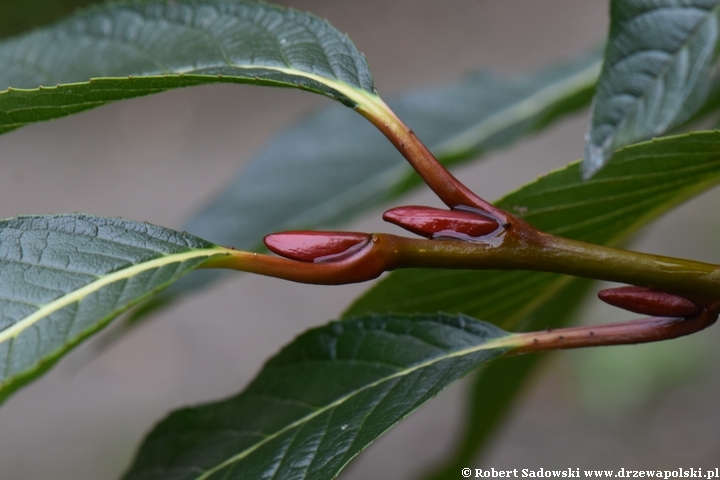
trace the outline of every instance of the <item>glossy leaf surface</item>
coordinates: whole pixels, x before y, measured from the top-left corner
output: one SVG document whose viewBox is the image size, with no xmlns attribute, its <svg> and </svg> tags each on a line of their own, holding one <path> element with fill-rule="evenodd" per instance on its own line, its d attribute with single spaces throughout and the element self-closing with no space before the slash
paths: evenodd
<svg viewBox="0 0 720 480">
<path fill-rule="evenodd" d="M 400 315 L 389 314 L 354 317 L 310 330 L 300 336 L 269 361 L 243 393 L 225 401 L 177 411 L 157 426 L 143 444 L 126 480 L 173 479 L 177 480 L 274 478 L 323 480 L 334 478 L 349 461 L 377 437 L 451 383 L 481 364 L 497 357 L 506 351 L 508 343 L 507 333 L 490 324 L 461 315 L 434 314 Z"/>
<path fill-rule="evenodd" d="M 196 237 L 147 224 L 116 218 L 105 218 L 76 214 L 72 215 L 22 216 L 0 221 L 0 401 L 22 385 L 42 373 L 83 339 L 104 326 L 114 317 L 165 287 L 214 256 L 222 253 L 222 249 Z"/>
<path fill-rule="evenodd" d="M 603 68 L 599 80 L 582 170 L 584 177 L 589 177 L 605 165 L 613 151 L 624 146 L 662 134 L 686 120 L 700 108 L 707 94 L 709 75 L 715 59 L 720 29 L 720 3 L 716 0 L 612 0 L 611 5 L 611 24 Z"/>
<path fill-rule="evenodd" d="M 720 132 L 704 132 L 661 139 L 632 146 L 618 152 L 604 169 L 589 181 L 581 181 L 579 162 L 550 173 L 499 200 L 497 204 L 521 216 L 537 227 L 564 236 L 607 245 L 618 245 L 631 234 L 683 201 L 716 185 L 720 180 Z M 524 329 L 552 302 L 565 303 L 565 310 L 557 308 L 555 320 L 560 320 L 570 309 L 572 303 L 560 297 L 575 284 L 583 281 L 546 273 L 510 271 L 401 270 L 390 274 L 356 302 L 348 311 L 347 315 L 356 315 L 366 311 L 441 311 L 460 312 L 486 319 L 508 330 Z M 492 398 L 500 398 L 509 403 L 520 382 L 492 382 L 516 374 L 521 381 L 534 368 L 531 360 L 512 359 L 508 365 L 501 363 L 490 365 L 477 379 L 472 391 L 493 388 Z M 506 407 L 498 402 L 493 402 L 488 411 L 475 400 L 470 425 L 479 435 L 465 435 L 466 442 L 458 447 L 458 459 L 474 458 Z"/>
<path fill-rule="evenodd" d="M 180 0 L 171 2 L 157 1 L 110 4 L 85 10 L 57 24 L 0 42 L 0 107 L 0 134 L 37 121 L 52 119 L 96 107 L 114 101 L 158 92 L 173 88 L 220 82 L 248 83 L 304 89 L 335 98 L 350 106 L 376 96 L 367 62 L 347 37 L 322 20 L 308 14 L 263 3 L 239 0 Z"/>
</svg>

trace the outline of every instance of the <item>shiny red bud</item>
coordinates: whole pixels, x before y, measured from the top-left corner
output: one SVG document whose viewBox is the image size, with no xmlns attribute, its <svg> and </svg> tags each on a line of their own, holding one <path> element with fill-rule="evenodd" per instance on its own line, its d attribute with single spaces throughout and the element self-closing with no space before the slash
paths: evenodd
<svg viewBox="0 0 720 480">
<path fill-rule="evenodd" d="M 418 235 L 431 238 L 445 234 L 462 234 L 471 237 L 481 237 L 491 233 L 498 229 L 499 223 L 494 219 L 484 213 L 462 210 L 446 210 L 421 206 L 397 207 L 386 211 L 383 215 L 384 220 L 397 225 Z"/>
<path fill-rule="evenodd" d="M 267 235 L 264 239 L 265 245 L 273 252 L 279 255 L 290 259 L 307 262 L 329 261 L 354 252 L 360 248 L 369 241 L 370 235 L 362 233 L 342 232 L 294 231 L 286 232 Z"/>
<path fill-rule="evenodd" d="M 695 303 L 684 297 L 678 295 L 636 286 L 628 286 L 603 290 L 598 293 L 599 299 L 611 305 L 640 314 L 665 317 L 691 317 L 700 313 L 700 308 Z"/>
</svg>

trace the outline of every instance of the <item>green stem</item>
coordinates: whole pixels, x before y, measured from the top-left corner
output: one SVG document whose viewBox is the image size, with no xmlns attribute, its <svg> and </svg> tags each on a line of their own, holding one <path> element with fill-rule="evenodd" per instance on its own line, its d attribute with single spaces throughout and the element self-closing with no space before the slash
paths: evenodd
<svg viewBox="0 0 720 480">
<path fill-rule="evenodd" d="M 542 254 L 537 256 L 536 261 L 545 262 L 546 266 L 543 270 L 590 278 L 642 286 L 681 295 L 694 300 L 696 304 L 703 305 L 720 298 L 720 266 L 696 261 L 642 253 L 580 242 L 564 238 L 547 235 L 542 247 Z"/>
<path fill-rule="evenodd" d="M 300 262 L 271 256 L 228 250 L 228 255 L 215 258 L 203 266 L 207 268 L 229 268 L 282 278 L 296 282 L 320 284 L 340 284 L 362 282 L 378 277 L 382 272 L 403 268 L 428 268 L 526 270 L 550 272 L 648 287 L 682 295 L 702 306 L 720 298 L 720 267 L 705 263 L 628 251 L 575 241 L 525 229 L 520 231 L 504 230 L 497 237 L 474 242 L 458 240 L 409 238 L 386 234 L 373 234 L 369 243 L 348 257 L 339 260 L 316 263 Z"/>
<path fill-rule="evenodd" d="M 552 272 L 643 286 L 682 295 L 701 305 L 720 298 L 720 271 L 717 266 L 693 261 L 645 254 L 600 246 L 553 236 L 539 231 L 521 219 L 492 205 L 476 195 L 445 169 L 407 126 L 379 98 L 369 97 L 358 105 L 357 110 L 379 129 L 392 142 L 435 193 L 451 208 L 463 205 L 478 208 L 495 216 L 504 228 L 499 237 L 494 239 L 497 246 L 490 248 L 487 244 L 468 242 L 445 242 L 434 240 L 432 244 L 425 241 L 391 240 L 398 248 L 387 252 L 393 259 L 385 259 L 384 269 L 411 267 L 521 269 Z"/>
<path fill-rule="evenodd" d="M 402 267 L 427 267 L 542 271 L 641 286 L 678 294 L 689 298 L 701 306 L 720 298 L 720 267 L 712 264 L 630 251 L 591 244 L 545 234 L 524 231 L 520 236 L 509 232 L 497 246 L 479 243 L 435 240 L 436 244 L 431 247 L 406 242 L 401 263 Z"/>
</svg>

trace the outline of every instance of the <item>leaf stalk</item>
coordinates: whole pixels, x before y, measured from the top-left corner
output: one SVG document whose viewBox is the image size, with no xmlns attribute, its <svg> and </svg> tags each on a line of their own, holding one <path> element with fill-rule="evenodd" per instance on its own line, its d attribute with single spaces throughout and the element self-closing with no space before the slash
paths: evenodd
<svg viewBox="0 0 720 480">
<path fill-rule="evenodd" d="M 515 335 L 515 339 L 521 344 L 508 352 L 507 356 L 544 351 L 601 346 L 639 344 L 667 340 L 689 335 L 702 330 L 714 324 L 718 318 L 717 305 L 711 308 L 705 309 L 697 316 L 690 318 L 664 317 L 652 317 L 603 325 L 575 327 L 519 334 Z"/>
</svg>

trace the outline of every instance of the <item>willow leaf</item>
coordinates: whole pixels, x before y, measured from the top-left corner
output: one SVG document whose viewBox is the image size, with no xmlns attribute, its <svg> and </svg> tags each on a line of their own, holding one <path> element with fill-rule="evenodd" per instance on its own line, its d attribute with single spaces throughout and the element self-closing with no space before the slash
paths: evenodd
<svg viewBox="0 0 720 480">
<path fill-rule="evenodd" d="M 720 132 L 699 132 L 646 142 L 620 150 L 602 171 L 588 181 L 580 181 L 580 163 L 575 163 L 541 177 L 498 201 L 498 205 L 521 216 L 537 227 L 555 234 L 599 244 L 614 245 L 621 243 L 633 233 L 680 203 L 720 183 Z M 577 281 L 567 277 L 537 272 L 499 271 L 402 270 L 390 274 L 351 306 L 346 315 L 356 315 L 366 311 L 396 311 L 400 312 L 437 311 L 461 312 L 486 319 L 506 329 L 515 330 L 530 322 L 549 302 L 553 302 Z M 471 439 L 457 448 L 465 458 L 471 458 L 478 453 L 484 442 Z M 508 403 L 517 387 L 513 381 L 493 385 L 495 397 L 506 396 Z M 480 429 L 481 419 L 490 420 L 483 412 L 472 412 L 474 428 Z M 473 388 L 489 388 L 484 377 L 479 376 L 477 382 L 484 384 Z M 489 435 L 492 426 L 486 426 L 483 435 Z M 500 363 L 490 368 L 504 369 Z M 558 318 L 566 311 L 557 309 Z"/>
<path fill-rule="evenodd" d="M 513 342 L 511 336 L 494 326 L 463 315 L 431 314 L 403 315 L 370 315 L 347 319 L 307 331 L 271 359 L 243 393 L 225 401 L 177 411 L 159 424 L 143 443 L 126 480 L 189 480 L 279 478 L 286 480 L 306 479 L 321 480 L 334 478 L 349 461 L 376 438 L 454 381 L 478 366 L 503 354 Z"/>
<path fill-rule="evenodd" d="M 306 13 L 247 0 L 179 0 L 171 2 L 155 1 L 117 3 L 90 8 L 54 25 L 0 43 L 0 100 L 0 134 L 34 122 L 52 119 L 92 108 L 118 100 L 155 93 L 174 88 L 219 82 L 246 83 L 304 89 L 334 98 L 351 107 L 378 101 L 367 62 L 348 38 L 326 22 Z"/>
<path fill-rule="evenodd" d="M 651 137 L 660 135 L 685 121 L 701 108 L 709 87 L 709 74 L 716 57 L 720 30 L 720 2 L 716 0 L 612 0 L 611 5 L 611 24 L 604 65 L 599 80 L 582 170 L 584 178 L 588 178 L 605 165 L 614 150 Z"/>
<path fill-rule="evenodd" d="M 445 463 L 425 478 L 429 480 L 455 480 L 458 472 L 467 466 L 477 464 L 479 454 L 492 439 L 494 433 L 500 427 L 517 403 L 517 397 L 527 385 L 529 377 L 534 374 L 550 354 L 542 353 L 530 355 L 522 355 L 506 359 L 501 362 L 494 362 L 484 367 L 472 377 L 472 385 L 467 400 L 468 404 L 458 441 Z M 530 331 L 539 331 L 547 328 L 556 329 L 568 326 L 574 319 L 585 295 L 589 290 L 593 282 L 585 279 L 578 279 L 572 281 L 552 298 L 529 315 L 523 323 L 523 329 Z"/>
<path fill-rule="evenodd" d="M 82 340 L 103 327 L 117 315 L 152 295 L 225 250 L 196 237 L 152 225 L 115 218 L 105 218 L 76 214 L 72 215 L 22 216 L 0 221 L 0 402 L 24 384 L 41 374 Z"/>
</svg>

